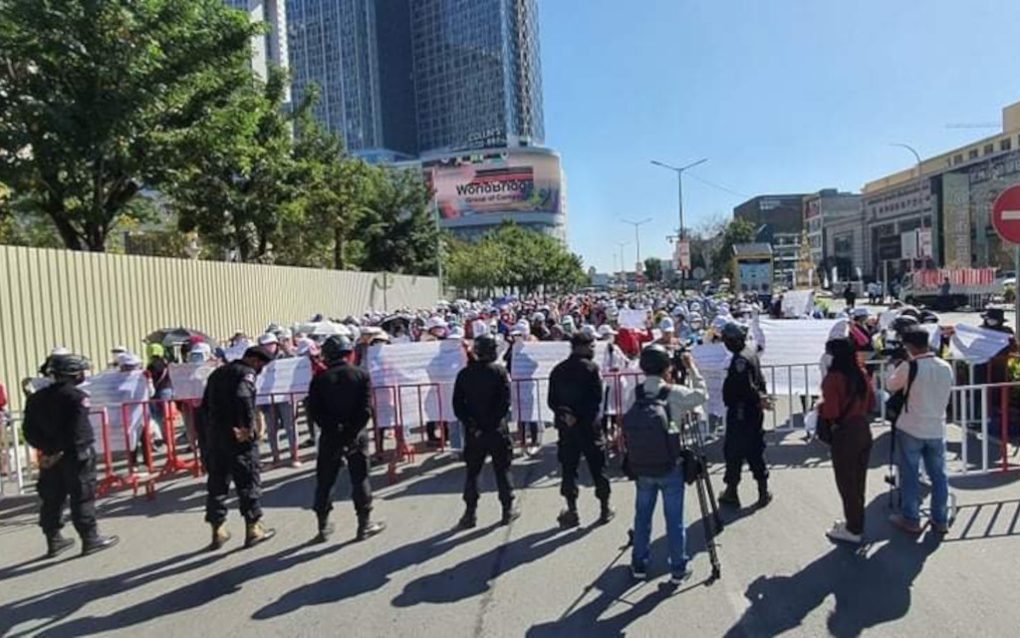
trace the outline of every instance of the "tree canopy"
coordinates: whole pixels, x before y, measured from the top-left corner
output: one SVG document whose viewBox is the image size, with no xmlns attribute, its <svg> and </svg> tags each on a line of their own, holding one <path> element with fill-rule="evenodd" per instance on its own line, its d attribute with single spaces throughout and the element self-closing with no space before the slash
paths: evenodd
<svg viewBox="0 0 1020 638">
<path fill-rule="evenodd" d="M 712 269 L 713 277 L 718 278 L 727 277 L 733 279 L 735 272 L 735 264 L 733 254 L 733 244 L 748 243 L 753 241 L 755 234 L 755 226 L 750 222 L 743 219 L 734 219 L 726 225 L 722 232 L 722 241 L 712 262 Z"/>
</svg>

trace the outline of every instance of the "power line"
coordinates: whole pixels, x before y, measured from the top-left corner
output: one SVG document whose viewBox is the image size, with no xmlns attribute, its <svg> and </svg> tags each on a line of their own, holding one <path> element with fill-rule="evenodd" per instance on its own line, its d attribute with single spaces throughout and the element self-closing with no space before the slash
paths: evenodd
<svg viewBox="0 0 1020 638">
<path fill-rule="evenodd" d="M 749 199 L 751 196 L 744 194 L 702 178 L 696 174 L 692 173 L 688 173 L 689 176 L 698 181 L 706 185 L 719 190 L 742 198 Z"/>
</svg>

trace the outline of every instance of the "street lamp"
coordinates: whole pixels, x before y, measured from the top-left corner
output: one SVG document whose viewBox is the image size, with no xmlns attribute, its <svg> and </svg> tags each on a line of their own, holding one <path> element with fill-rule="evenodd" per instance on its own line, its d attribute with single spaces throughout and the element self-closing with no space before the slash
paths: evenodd
<svg viewBox="0 0 1020 638">
<path fill-rule="evenodd" d="M 650 217 L 638 222 L 627 220 L 620 220 L 624 223 L 634 226 L 636 247 L 636 266 L 641 264 L 640 242 L 639 235 L 639 227 L 652 221 Z"/>
<path fill-rule="evenodd" d="M 924 206 L 923 191 L 922 168 L 922 160 L 920 155 L 916 149 L 910 145 L 903 143 L 891 143 L 890 145 L 896 147 L 905 149 L 912 153 L 916 161 L 916 175 L 918 194 L 919 215 L 918 219 L 921 228 L 924 228 Z M 887 295 L 888 285 L 887 262 L 886 264 L 886 281 L 885 283 L 886 287 L 884 291 Z M 915 260 L 911 258 L 910 268 L 911 274 L 914 270 Z M 929 260 L 932 257 L 928 256 Z"/>
<path fill-rule="evenodd" d="M 628 242 L 616 242 L 619 249 L 620 259 L 620 275 L 625 277 L 626 270 L 625 265 L 626 263 L 625 258 L 624 247 L 630 243 Z"/>
<path fill-rule="evenodd" d="M 678 245 L 685 239 L 683 204 L 682 179 L 684 171 L 709 161 L 707 157 L 681 167 L 677 167 L 655 160 L 651 160 L 652 164 L 672 171 L 676 173 L 678 181 L 678 199 L 679 225 L 677 241 Z M 680 281 L 682 292 L 685 288 L 685 274 L 684 269 L 680 268 L 681 277 Z"/>
</svg>

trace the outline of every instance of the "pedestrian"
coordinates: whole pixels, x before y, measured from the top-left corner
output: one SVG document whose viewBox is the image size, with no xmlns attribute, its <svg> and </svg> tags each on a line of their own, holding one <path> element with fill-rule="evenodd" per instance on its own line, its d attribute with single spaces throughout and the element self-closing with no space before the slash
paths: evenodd
<svg viewBox="0 0 1020 638">
<path fill-rule="evenodd" d="M 506 525 L 517 519 L 521 513 L 514 503 L 513 486 L 510 471 L 513 453 L 513 445 L 508 426 L 510 403 L 510 379 L 505 367 L 496 361 L 498 356 L 497 343 L 493 336 L 487 334 L 475 338 L 473 346 L 474 359 L 456 375 L 453 397 L 453 410 L 465 430 L 464 457 L 467 469 L 463 497 L 466 509 L 457 526 L 465 530 L 477 526 L 478 478 L 487 457 L 491 457 L 502 511 L 501 524 Z"/>
<path fill-rule="evenodd" d="M 866 481 L 872 443 L 872 436 L 868 416 L 874 401 L 874 392 L 869 377 L 856 358 L 853 342 L 848 338 L 835 338 L 827 341 L 828 368 L 822 383 L 822 402 L 817 406 L 819 419 L 831 423 L 831 454 L 836 484 L 843 504 L 844 520 L 836 522 L 826 534 L 830 539 L 860 544 L 863 538 L 864 526 Z"/>
<path fill-rule="evenodd" d="M 758 485 L 757 508 L 765 507 L 772 499 L 772 495 L 768 490 L 768 472 L 764 458 L 765 443 L 764 436 L 764 410 L 770 407 L 765 380 L 762 374 L 757 354 L 747 346 L 747 327 L 730 321 L 720 331 L 722 342 L 733 355 L 723 385 L 723 401 L 727 409 L 724 448 L 726 467 L 724 477 L 725 489 L 718 499 L 720 503 L 740 507 L 737 485 L 740 481 L 743 462 L 747 462 Z"/>
<path fill-rule="evenodd" d="M 80 388 L 91 365 L 85 357 L 69 353 L 51 359 L 47 371 L 54 382 L 30 395 L 25 406 L 23 429 L 27 442 L 39 452 L 39 477 L 36 490 L 42 501 L 39 522 L 47 542 L 47 557 L 54 557 L 73 546 L 74 541 L 61 535 L 64 502 L 70 501 L 71 520 L 81 539 L 83 556 L 117 545 L 118 536 L 103 537 L 99 533 L 96 518 L 95 499 L 97 483 L 93 428 L 89 418 L 89 395 Z"/>
<path fill-rule="evenodd" d="M 233 481 L 246 527 L 245 547 L 250 547 L 272 538 L 276 531 L 262 525 L 260 459 L 256 429 L 256 377 L 273 359 L 273 355 L 261 346 L 248 347 L 241 359 L 218 368 L 209 376 L 203 398 L 199 431 L 203 459 L 208 476 L 207 485 L 206 520 L 212 527 L 211 550 L 219 549 L 231 536 L 225 525 L 227 513 L 226 501 L 230 482 Z"/>
<path fill-rule="evenodd" d="M 314 377 L 310 385 L 307 404 L 309 419 L 319 427 L 320 432 L 318 456 L 316 462 L 316 484 L 313 507 L 318 519 L 318 541 L 325 542 L 335 529 L 328 521 L 332 507 L 333 487 L 342 465 L 346 462 L 349 471 L 352 499 L 357 519 L 356 539 L 362 541 L 385 530 L 385 523 L 371 520 L 372 494 L 369 476 L 369 436 L 367 427 L 372 415 L 371 386 L 368 372 L 353 364 L 354 344 L 346 336 L 332 336 L 322 345 L 322 355 L 329 369 Z"/>
<path fill-rule="evenodd" d="M 891 392 L 906 391 L 905 405 L 895 423 L 897 462 L 900 487 L 900 512 L 892 514 L 889 521 L 907 533 L 921 533 L 920 508 L 919 468 L 922 461 L 931 484 L 931 503 L 930 522 L 935 533 L 942 534 L 948 532 L 948 485 L 945 456 L 946 440 L 946 411 L 953 385 L 953 373 L 951 365 L 935 356 L 929 347 L 929 334 L 917 327 L 905 330 L 900 336 L 910 362 L 902 362 L 887 374 L 886 387 Z M 916 368 L 916 374 L 911 373 L 910 366 Z"/>
<path fill-rule="evenodd" d="M 606 524 L 616 515 L 610 506 L 610 485 L 605 473 L 605 438 L 598 417 L 602 405 L 604 388 L 598 365 L 594 361 L 594 342 L 587 334 L 579 333 L 571 339 L 571 353 L 568 359 L 558 364 L 549 376 L 548 405 L 554 416 L 554 424 L 558 432 L 558 458 L 562 469 L 561 494 L 566 499 L 566 508 L 559 514 L 558 521 L 563 528 L 576 527 L 579 523 L 577 504 L 578 492 L 577 477 L 581 455 L 585 457 L 595 488 L 595 493 L 600 503 L 599 524 Z"/>
<path fill-rule="evenodd" d="M 680 356 L 692 387 L 670 383 L 678 375 L 672 370 L 673 356 L 662 345 L 654 344 L 643 348 L 639 361 L 640 369 L 647 375 L 645 381 L 636 389 L 637 401 L 624 417 L 624 433 L 627 445 L 626 468 L 636 481 L 635 511 L 631 571 L 636 579 L 646 579 L 650 553 L 651 524 L 658 496 L 662 492 L 672 584 L 679 585 L 690 577 L 685 539 L 684 510 L 685 470 L 680 454 L 681 421 L 689 412 L 707 400 L 706 384 L 690 353 L 686 352 Z"/>
<path fill-rule="evenodd" d="M 852 284 L 848 282 L 845 287 L 843 292 L 843 296 L 846 304 L 846 309 L 853 309 L 855 306 L 856 294 L 852 288 Z"/>
<path fill-rule="evenodd" d="M 163 440 L 163 435 L 167 417 L 171 408 L 171 401 L 173 397 L 173 388 L 164 346 L 157 343 L 149 344 L 147 350 L 149 359 L 146 369 L 146 375 L 149 379 L 152 392 L 149 408 L 152 419 L 156 423 L 156 427 L 152 434 L 156 447 L 162 446 Z M 172 436 L 172 431 L 167 435 Z"/>
</svg>

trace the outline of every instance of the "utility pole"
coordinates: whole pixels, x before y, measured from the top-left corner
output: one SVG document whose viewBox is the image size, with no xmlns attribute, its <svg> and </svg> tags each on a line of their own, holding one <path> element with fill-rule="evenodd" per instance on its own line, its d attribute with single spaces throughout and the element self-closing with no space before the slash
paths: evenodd
<svg viewBox="0 0 1020 638">
<path fill-rule="evenodd" d="M 684 225 L 683 200 L 682 178 L 684 171 L 704 163 L 708 161 L 708 158 L 704 158 L 681 167 L 677 167 L 655 160 L 651 160 L 652 164 L 672 171 L 676 173 L 678 182 L 678 206 L 679 216 L 678 243 L 684 241 L 686 237 Z M 683 291 L 685 287 L 685 274 L 684 269 L 681 269 L 681 290 Z"/>
<path fill-rule="evenodd" d="M 640 243 L 639 232 L 639 227 L 652 221 L 650 217 L 638 222 L 627 220 L 620 220 L 624 223 L 634 226 L 636 249 L 636 265 L 640 265 L 641 263 Z"/>
</svg>

